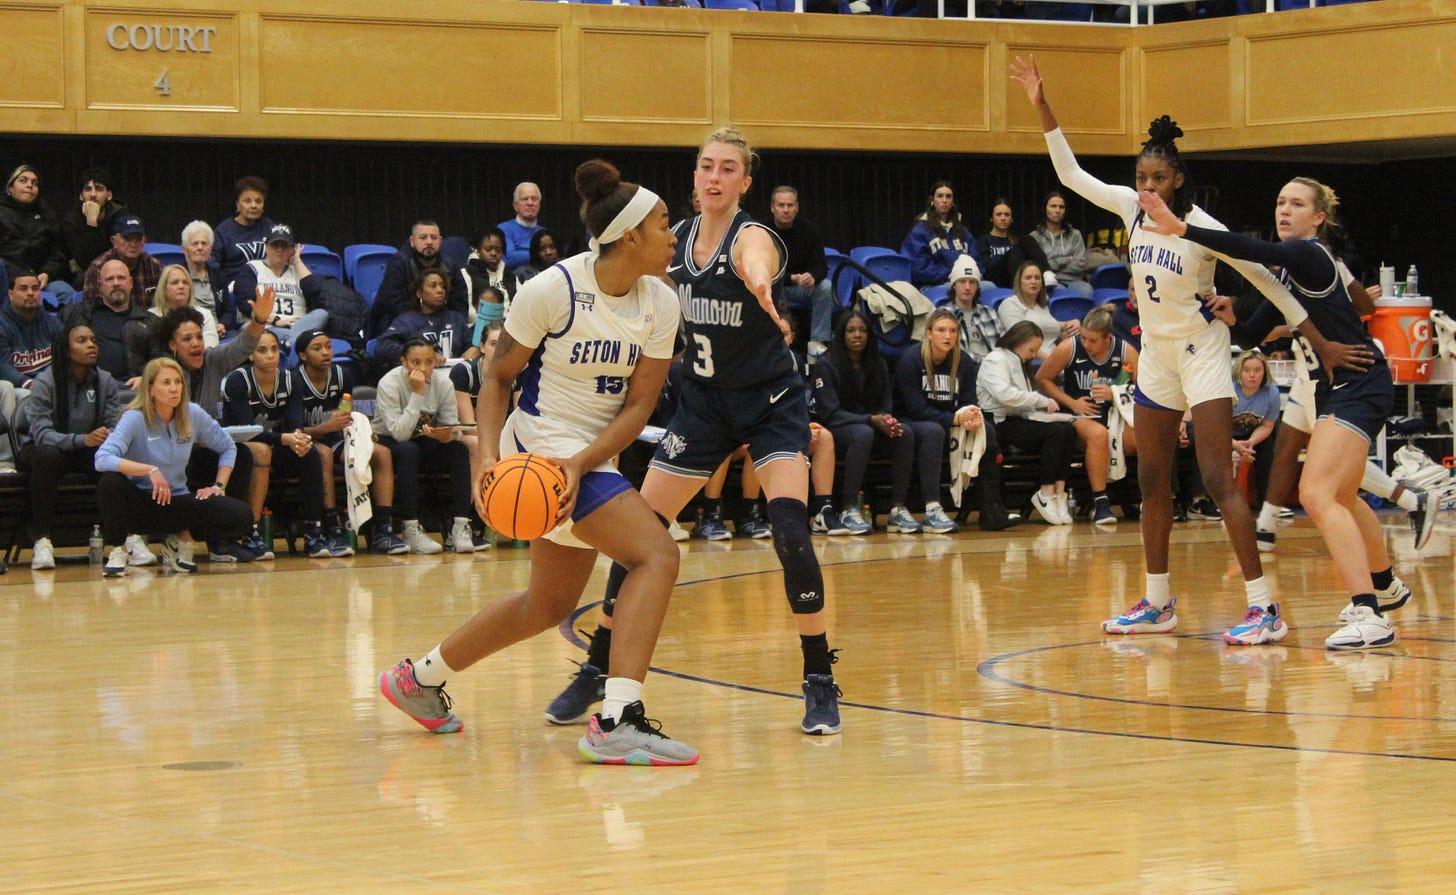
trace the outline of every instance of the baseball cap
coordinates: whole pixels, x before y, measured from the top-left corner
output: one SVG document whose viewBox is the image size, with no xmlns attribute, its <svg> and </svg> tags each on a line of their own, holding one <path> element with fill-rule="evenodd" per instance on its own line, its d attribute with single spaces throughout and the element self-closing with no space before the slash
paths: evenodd
<svg viewBox="0 0 1456 895">
<path fill-rule="evenodd" d="M 294 234 L 291 228 L 285 224 L 275 224 L 270 230 L 266 242 L 269 244 L 282 243 L 291 246 L 296 245 Z"/>
<path fill-rule="evenodd" d="M 133 214 L 125 214 L 118 217 L 112 227 L 112 234 L 126 236 L 145 235 L 145 228 L 141 219 Z"/>
</svg>

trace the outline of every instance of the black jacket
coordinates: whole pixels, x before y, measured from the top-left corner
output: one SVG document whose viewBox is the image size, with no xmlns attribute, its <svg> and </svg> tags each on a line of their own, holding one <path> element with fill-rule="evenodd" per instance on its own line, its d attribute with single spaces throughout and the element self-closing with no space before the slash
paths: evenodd
<svg viewBox="0 0 1456 895">
<path fill-rule="evenodd" d="M 75 286 L 80 287 L 82 276 L 94 259 L 112 248 L 109 236 L 112 224 L 117 215 L 126 211 L 126 205 L 113 200 L 103 207 L 96 227 L 89 226 L 78 202 L 64 214 L 61 220 L 66 253 L 72 263 L 70 276 Z"/>
<path fill-rule="evenodd" d="M 50 280 L 69 280 L 71 275 L 59 220 L 47 206 L 39 200 L 28 207 L 19 205 L 8 193 L 0 196 L 0 258 L 39 274 L 46 274 Z"/>
</svg>

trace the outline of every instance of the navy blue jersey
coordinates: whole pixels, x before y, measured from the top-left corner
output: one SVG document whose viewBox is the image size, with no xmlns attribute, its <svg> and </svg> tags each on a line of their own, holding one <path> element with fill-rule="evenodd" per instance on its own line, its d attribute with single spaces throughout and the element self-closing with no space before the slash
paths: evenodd
<svg viewBox="0 0 1456 895">
<path fill-rule="evenodd" d="M 284 431 L 284 421 L 292 385 L 291 371 L 279 369 L 272 393 L 265 395 L 259 387 L 253 366 L 248 364 L 229 373 L 223 381 L 223 394 L 224 400 L 223 425 L 259 425 L 268 433 L 276 434 Z"/>
<path fill-rule="evenodd" d="M 303 369 L 294 371 L 293 385 L 288 414 L 289 428 L 309 428 L 327 423 L 338 409 L 343 394 L 352 392 L 353 385 L 348 370 L 340 365 L 330 365 L 326 385 L 321 389 L 316 388 Z"/>
<path fill-rule="evenodd" d="M 775 284 L 784 276 L 787 252 L 779 237 L 740 209 L 706 266 L 700 269 L 692 260 L 692 248 L 701 220 L 700 216 L 680 222 L 675 231 L 679 239 L 669 273 L 677 285 L 687 337 L 684 359 L 686 377 L 716 388 L 747 388 L 777 381 L 794 369 L 791 353 L 780 330 L 737 274 L 732 259 L 732 250 L 739 233 L 746 227 L 761 227 L 776 247 L 779 257 L 774 276 Z"/>
<path fill-rule="evenodd" d="M 455 364 L 450 367 L 449 377 L 457 393 L 468 393 L 473 404 L 478 397 L 483 382 L 479 364 L 487 362 L 483 358 L 479 361 L 469 361 Z"/>
<path fill-rule="evenodd" d="M 1085 397 L 1090 398 L 1094 375 L 1099 383 L 1111 386 L 1123 371 L 1125 344 L 1121 338 L 1113 334 L 1111 350 L 1100 362 L 1089 355 L 1080 336 L 1074 336 L 1073 354 L 1063 372 L 1063 389 L 1073 400 Z"/>
</svg>

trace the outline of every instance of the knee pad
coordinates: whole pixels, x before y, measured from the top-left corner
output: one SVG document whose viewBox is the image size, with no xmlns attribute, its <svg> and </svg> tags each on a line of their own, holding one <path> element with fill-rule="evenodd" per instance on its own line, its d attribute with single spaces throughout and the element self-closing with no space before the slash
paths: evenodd
<svg viewBox="0 0 1456 895">
<path fill-rule="evenodd" d="M 775 498 L 768 503 L 768 514 L 772 529 L 774 546 L 783 570 L 786 595 L 794 614 L 810 614 L 823 610 L 825 602 L 822 573 L 812 546 L 807 508 L 805 502 L 789 498 Z"/>
</svg>

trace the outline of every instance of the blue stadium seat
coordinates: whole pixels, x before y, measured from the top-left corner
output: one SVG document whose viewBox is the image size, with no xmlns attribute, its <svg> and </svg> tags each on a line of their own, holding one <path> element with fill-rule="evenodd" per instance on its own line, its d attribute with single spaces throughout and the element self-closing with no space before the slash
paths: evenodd
<svg viewBox="0 0 1456 895">
<path fill-rule="evenodd" d="M 343 253 L 344 271 L 349 282 L 353 283 L 358 257 L 383 252 L 393 254 L 397 249 L 389 246 L 378 244 L 357 244 L 344 247 Z"/>
<path fill-rule="evenodd" d="M 881 247 L 866 246 L 851 249 L 850 257 L 886 282 L 907 281 L 911 279 L 911 262 L 895 250 Z"/>
<path fill-rule="evenodd" d="M 1106 288 L 1115 288 L 1120 290 L 1125 294 L 1130 278 L 1130 272 L 1126 264 L 1108 264 L 1097 267 L 1090 275 L 1089 281 L 1094 290 Z"/>
<path fill-rule="evenodd" d="M 983 286 L 981 294 L 981 302 L 992 309 L 996 309 L 1000 302 L 1013 295 L 1014 291 L 1010 288 L 1000 287 Z"/>
<path fill-rule="evenodd" d="M 937 307 L 948 303 L 952 300 L 949 285 L 945 285 L 924 287 L 919 290 Z"/>
<path fill-rule="evenodd" d="M 380 285 L 385 267 L 396 252 L 394 248 L 383 246 L 362 247 L 357 245 L 345 248 L 345 264 L 348 271 L 351 249 L 362 248 L 369 249 L 354 254 L 350 276 L 355 290 L 362 295 L 367 304 L 371 305 Z"/>
<path fill-rule="evenodd" d="M 344 274 L 344 263 L 340 256 L 325 247 L 305 243 L 301 256 L 303 263 L 313 274 L 330 276 L 341 281 L 345 279 Z"/>
<path fill-rule="evenodd" d="M 704 8 L 708 9 L 729 10 L 736 10 L 759 11 L 761 7 L 753 0 L 704 0 Z"/>
<path fill-rule="evenodd" d="M 1061 321 L 1080 321 L 1094 306 L 1093 300 L 1079 295 L 1069 290 L 1057 290 L 1050 295 L 1048 301 L 1049 310 L 1054 319 Z"/>
<path fill-rule="evenodd" d="M 163 267 L 174 264 L 185 265 L 185 256 L 180 245 L 161 243 L 144 243 L 143 250 L 154 258 Z"/>
<path fill-rule="evenodd" d="M 1093 290 L 1092 300 L 1094 305 L 1100 305 L 1109 303 L 1126 301 L 1127 293 L 1126 287 L 1120 289 L 1104 288 Z"/>
</svg>

